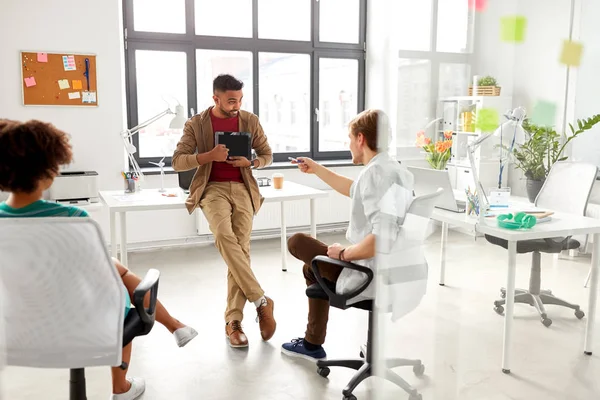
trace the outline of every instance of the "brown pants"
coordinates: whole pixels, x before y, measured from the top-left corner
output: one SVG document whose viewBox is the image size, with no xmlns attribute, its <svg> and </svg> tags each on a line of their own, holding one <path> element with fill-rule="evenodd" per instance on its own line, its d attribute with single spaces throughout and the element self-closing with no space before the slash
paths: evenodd
<svg viewBox="0 0 600 400">
<path fill-rule="evenodd" d="M 327 255 L 327 245 L 305 234 L 298 233 L 292 236 L 288 241 L 288 248 L 291 254 L 296 258 L 304 262 L 303 273 L 306 281 L 307 287 L 317 282 L 311 264 L 313 258 L 319 255 Z M 308 302 L 309 308 L 307 328 L 305 334 L 305 339 L 312 344 L 322 345 L 325 340 L 330 305 L 328 301 L 319 299 L 308 298 Z M 331 282 L 336 282 L 342 270 L 342 268 L 328 264 L 319 264 L 318 267 L 320 273 L 323 278 Z"/>
<path fill-rule="evenodd" d="M 226 322 L 243 319 L 243 311 L 246 301 L 256 301 L 265 294 L 260 286 L 251 268 L 250 255 L 250 239 L 254 214 L 250 194 L 243 183 L 231 182 L 210 182 L 207 186 L 201 199 L 200 206 L 209 224 L 210 229 L 215 238 L 215 244 L 228 267 L 227 279 L 228 283 L 227 306 L 225 317 Z"/>
</svg>

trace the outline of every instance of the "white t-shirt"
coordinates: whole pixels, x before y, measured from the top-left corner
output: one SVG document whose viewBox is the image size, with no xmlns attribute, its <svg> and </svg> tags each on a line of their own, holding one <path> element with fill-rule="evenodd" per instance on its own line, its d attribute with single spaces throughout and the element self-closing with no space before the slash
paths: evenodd
<svg viewBox="0 0 600 400">
<path fill-rule="evenodd" d="M 347 240 L 353 244 L 359 243 L 369 235 L 381 233 L 381 207 L 393 207 L 398 218 L 402 219 L 411 203 L 413 187 L 413 176 L 407 169 L 386 153 L 379 153 L 366 165 L 350 188 L 351 208 L 350 222 L 346 235 Z M 367 278 L 363 273 L 345 268 L 341 273 L 336 284 L 336 293 L 345 294 L 359 287 Z M 360 295 L 350 300 L 348 304 L 374 298 L 374 282 Z M 364 266 L 374 270 L 375 258 L 353 261 L 353 263 Z M 385 193 L 393 193 L 393 204 L 383 204 L 380 200 L 391 197 Z"/>
</svg>

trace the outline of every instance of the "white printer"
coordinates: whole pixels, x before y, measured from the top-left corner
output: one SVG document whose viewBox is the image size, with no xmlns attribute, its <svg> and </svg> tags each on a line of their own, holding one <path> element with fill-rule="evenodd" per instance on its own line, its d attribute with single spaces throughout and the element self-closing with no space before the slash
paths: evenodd
<svg viewBox="0 0 600 400">
<path fill-rule="evenodd" d="M 97 203 L 99 200 L 98 187 L 97 185 L 98 173 L 94 171 L 63 171 L 55 179 L 52 185 L 48 190 L 48 200 L 56 202 L 77 205 L 84 205 L 92 203 Z"/>
</svg>

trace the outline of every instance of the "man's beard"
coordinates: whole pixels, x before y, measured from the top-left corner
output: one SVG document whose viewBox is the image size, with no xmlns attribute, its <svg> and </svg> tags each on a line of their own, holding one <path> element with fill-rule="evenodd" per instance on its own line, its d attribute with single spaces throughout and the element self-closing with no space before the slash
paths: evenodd
<svg viewBox="0 0 600 400">
<path fill-rule="evenodd" d="M 239 110 L 233 110 L 228 112 L 222 108 L 220 108 L 221 112 L 225 115 L 231 118 L 236 116 Z"/>
</svg>

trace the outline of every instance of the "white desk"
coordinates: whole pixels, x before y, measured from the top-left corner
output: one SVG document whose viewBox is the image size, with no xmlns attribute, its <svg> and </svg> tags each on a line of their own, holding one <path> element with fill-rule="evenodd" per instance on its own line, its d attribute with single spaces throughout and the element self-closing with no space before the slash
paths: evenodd
<svg viewBox="0 0 600 400">
<path fill-rule="evenodd" d="M 528 230 L 511 230 L 499 228 L 495 218 L 486 218 L 484 223 L 480 224 L 477 218 L 467 216 L 463 213 L 458 213 L 437 209 L 432 214 L 432 219 L 442 222 L 441 262 L 440 275 L 440 286 L 445 284 L 445 253 L 448 229 L 448 225 L 458 226 L 477 232 L 494 236 L 508 241 L 508 258 L 505 317 L 503 347 L 502 372 L 510 373 L 511 350 L 515 284 L 517 241 L 569 236 L 581 234 L 594 234 L 594 245 L 592 258 L 591 283 L 587 313 L 587 322 L 584 347 L 584 353 L 588 355 L 592 354 L 598 285 L 598 276 L 600 249 L 600 220 L 588 217 L 569 215 L 557 213 L 552 216 L 552 221 L 539 224 Z M 523 206 L 530 210 L 535 208 L 530 204 Z"/>
<path fill-rule="evenodd" d="M 120 230 L 120 261 L 127 266 L 127 227 L 126 216 L 127 212 L 159 210 L 185 209 L 185 201 L 188 195 L 179 188 L 175 189 L 168 189 L 165 193 L 175 193 L 176 197 L 163 196 L 157 189 L 146 189 L 138 193 L 126 194 L 122 190 L 112 191 L 100 191 L 99 195 L 103 203 L 108 207 L 110 214 L 110 232 L 112 256 L 117 258 L 116 214 L 119 213 Z M 287 271 L 287 246 L 285 212 L 285 205 L 286 201 L 305 200 L 310 200 L 310 217 L 311 235 L 316 238 L 316 199 L 329 196 L 326 192 L 292 182 L 286 181 L 282 190 L 275 190 L 272 186 L 266 187 L 260 187 L 260 191 L 266 202 L 280 202 L 281 208 L 281 244 L 282 270 Z"/>
</svg>

